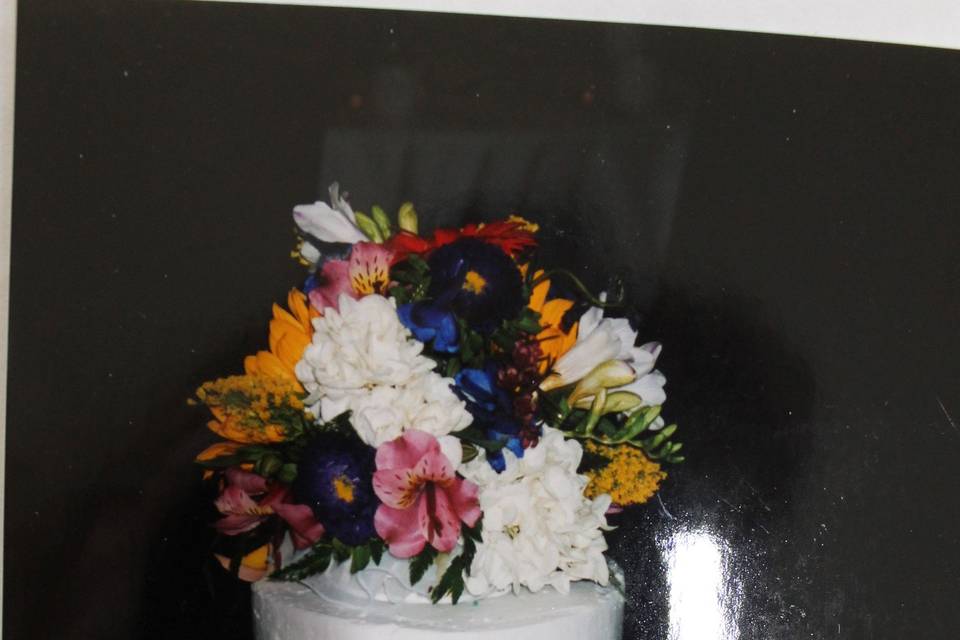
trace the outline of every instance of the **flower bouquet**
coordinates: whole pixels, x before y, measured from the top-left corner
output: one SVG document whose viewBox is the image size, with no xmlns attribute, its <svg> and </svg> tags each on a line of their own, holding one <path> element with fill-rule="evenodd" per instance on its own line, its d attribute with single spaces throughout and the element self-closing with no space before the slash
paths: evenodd
<svg viewBox="0 0 960 640">
<path fill-rule="evenodd" d="M 423 234 L 413 205 L 404 203 L 394 220 L 376 205 L 369 215 L 354 210 L 335 185 L 330 189 L 331 205 L 322 202 L 294 207 L 299 243 L 293 255 L 310 271 L 301 290 L 291 289 L 284 308 L 274 304 L 267 349 L 245 358 L 244 373 L 202 384 L 195 396 L 213 415 L 207 426 L 222 439 L 196 457 L 208 481 L 217 485 L 217 558 L 224 567 L 248 582 L 267 576 L 295 581 L 324 571 L 333 563 L 349 562 L 351 573 L 381 562 L 384 553 L 409 561 L 409 582 L 414 585 L 436 564 L 430 599 L 458 601 L 465 589 L 475 596 L 522 588 L 569 590 L 571 580 L 609 581 L 604 534 L 608 515 L 651 498 L 665 476 L 659 464 L 682 462 L 674 431 L 660 416 L 665 378 L 654 367 L 661 348 L 656 342 L 636 346 L 637 334 L 626 319 L 607 315 L 622 302 L 593 295 L 569 272 L 536 264 L 537 225 L 518 217 Z"/>
</svg>

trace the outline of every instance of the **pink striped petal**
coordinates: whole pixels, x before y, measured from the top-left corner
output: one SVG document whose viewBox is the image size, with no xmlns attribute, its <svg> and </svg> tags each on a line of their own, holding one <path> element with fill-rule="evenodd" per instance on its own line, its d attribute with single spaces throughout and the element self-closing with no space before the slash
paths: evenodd
<svg viewBox="0 0 960 640">
<path fill-rule="evenodd" d="M 326 307 L 338 308 L 340 294 L 345 294 L 352 298 L 358 297 L 350 282 L 349 269 L 349 263 L 345 260 L 327 260 L 320 272 L 321 285 L 309 292 L 308 297 L 312 306 L 318 311 L 322 311 Z"/>
<path fill-rule="evenodd" d="M 257 494 L 266 492 L 267 488 L 267 483 L 266 479 L 257 474 L 245 471 L 238 468 L 234 467 L 226 470 L 225 474 L 228 485 L 239 488 L 249 494 Z"/>
<path fill-rule="evenodd" d="M 240 514 L 231 514 L 217 521 L 214 526 L 221 533 L 228 535 L 235 535 L 249 531 L 256 527 L 264 520 L 263 516 Z"/>
<path fill-rule="evenodd" d="M 377 469 L 404 469 L 414 467 L 421 458 L 428 453 L 441 451 L 439 444 L 433 435 L 415 430 L 408 430 L 393 441 L 382 444 L 377 450 L 375 458 Z"/>
<path fill-rule="evenodd" d="M 315 517 L 309 506 L 284 503 L 273 505 L 274 512 L 290 526 L 291 538 L 296 549 L 303 549 L 318 541 L 323 535 L 325 531 L 324 527 Z"/>
<path fill-rule="evenodd" d="M 460 534 L 460 521 L 445 491 L 434 485 L 428 485 L 420 499 L 416 509 L 419 528 L 421 534 L 431 546 L 441 552 L 450 552 L 455 548 Z"/>
<path fill-rule="evenodd" d="M 411 469 L 383 469 L 374 473 L 372 482 L 375 494 L 385 504 L 396 509 L 406 509 L 412 505 L 422 489 L 422 483 L 415 475 Z"/>
<path fill-rule="evenodd" d="M 375 515 L 374 524 L 378 535 L 388 544 L 390 553 L 394 556 L 401 559 L 413 557 L 421 552 L 427 542 L 417 525 L 417 508 L 401 509 L 395 509 L 384 504 L 379 506 Z"/>
<path fill-rule="evenodd" d="M 371 242 L 360 242 L 353 245 L 349 260 L 349 275 L 352 286 L 355 292 L 366 295 L 372 293 L 383 294 L 389 284 L 389 270 L 393 257 L 393 253 L 382 245 Z"/>
<path fill-rule="evenodd" d="M 452 466 L 448 458 L 439 451 L 428 453 L 422 457 L 413 469 L 413 475 L 418 478 L 421 482 L 428 481 L 434 482 L 445 487 L 450 485 L 455 478 L 455 474 Z"/>
<path fill-rule="evenodd" d="M 474 483 L 468 480 L 457 478 L 453 485 L 446 490 L 446 492 L 460 520 L 466 523 L 469 527 L 473 527 L 482 514 L 479 504 L 479 487 Z"/>
<path fill-rule="evenodd" d="M 242 489 L 239 486 L 231 485 L 226 487 L 214 503 L 218 510 L 224 515 L 237 514 L 248 514 L 254 512 L 257 507 L 257 503 Z"/>
</svg>

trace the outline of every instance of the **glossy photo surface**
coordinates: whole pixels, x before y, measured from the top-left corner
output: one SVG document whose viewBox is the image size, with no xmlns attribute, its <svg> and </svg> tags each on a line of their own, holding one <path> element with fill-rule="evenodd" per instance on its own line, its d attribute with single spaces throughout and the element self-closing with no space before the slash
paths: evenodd
<svg viewBox="0 0 960 640">
<path fill-rule="evenodd" d="M 430 225 L 454 225 L 519 213 L 540 223 L 544 260 L 572 268 L 596 291 L 621 276 L 642 338 L 664 343 L 658 366 L 669 379 L 664 414 L 679 424 L 687 461 L 671 467 L 656 499 L 612 517 L 611 554 L 627 573 L 626 639 L 960 638 L 960 478 L 960 54 L 945 50 L 704 30 L 397 12 L 205 3 L 27 2 L 19 6 L 4 540 L 4 637 L 17 638 L 250 638 L 249 591 L 208 563 L 214 513 L 191 458 L 214 438 L 187 399 L 201 381 L 241 367 L 243 356 L 263 347 L 269 310 L 303 275 L 288 255 L 294 244 L 291 206 L 319 199 L 336 179 L 360 209 L 412 200 Z"/>
</svg>

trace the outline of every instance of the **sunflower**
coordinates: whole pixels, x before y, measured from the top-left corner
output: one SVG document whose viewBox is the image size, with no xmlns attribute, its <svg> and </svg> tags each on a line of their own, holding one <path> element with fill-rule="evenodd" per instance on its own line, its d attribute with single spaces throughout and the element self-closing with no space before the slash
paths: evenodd
<svg viewBox="0 0 960 640">
<path fill-rule="evenodd" d="M 273 305 L 273 317 L 269 325 L 269 351 L 261 351 L 254 355 L 247 356 L 244 362 L 245 371 L 249 375 L 259 375 L 269 377 L 282 378 L 293 384 L 298 391 L 304 391 L 296 377 L 294 370 L 296 364 L 301 358 L 306 347 L 310 342 L 312 335 L 311 319 L 320 315 L 308 306 L 306 296 L 296 289 L 292 289 L 288 295 L 289 312 L 276 304 Z"/>
<path fill-rule="evenodd" d="M 536 335 L 543 357 L 540 364 L 540 372 L 545 373 L 550 365 L 555 362 L 575 344 L 577 339 L 578 326 L 576 322 L 565 332 L 562 327 L 563 316 L 573 307 L 574 302 L 568 299 L 558 298 L 547 300 L 547 296 L 551 285 L 550 279 L 546 279 L 540 282 L 533 288 L 528 307 L 540 315 L 540 324 L 543 329 Z M 537 271 L 534 275 L 534 281 L 542 275 L 543 271 Z"/>
</svg>

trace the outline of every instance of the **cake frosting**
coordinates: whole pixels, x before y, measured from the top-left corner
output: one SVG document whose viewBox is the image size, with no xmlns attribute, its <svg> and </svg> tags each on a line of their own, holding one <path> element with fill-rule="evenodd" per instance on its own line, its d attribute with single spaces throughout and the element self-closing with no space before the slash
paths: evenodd
<svg viewBox="0 0 960 640">
<path fill-rule="evenodd" d="M 347 564 L 338 565 L 300 582 L 261 581 L 253 585 L 253 605 L 255 632 L 257 640 L 383 640 L 428 640 L 449 638 L 459 640 L 615 640 L 621 637 L 624 600 L 622 591 L 623 577 L 620 569 L 611 564 L 611 582 L 606 587 L 587 581 L 572 583 L 569 593 L 563 594 L 550 587 L 534 593 L 524 589 L 517 594 L 509 591 L 478 599 L 466 596 L 456 605 L 445 602 L 429 604 L 425 585 L 433 583 L 429 574 L 414 589 L 405 578 L 404 562 L 389 559 L 385 555 L 383 566 L 371 567 L 351 576 Z"/>
</svg>

